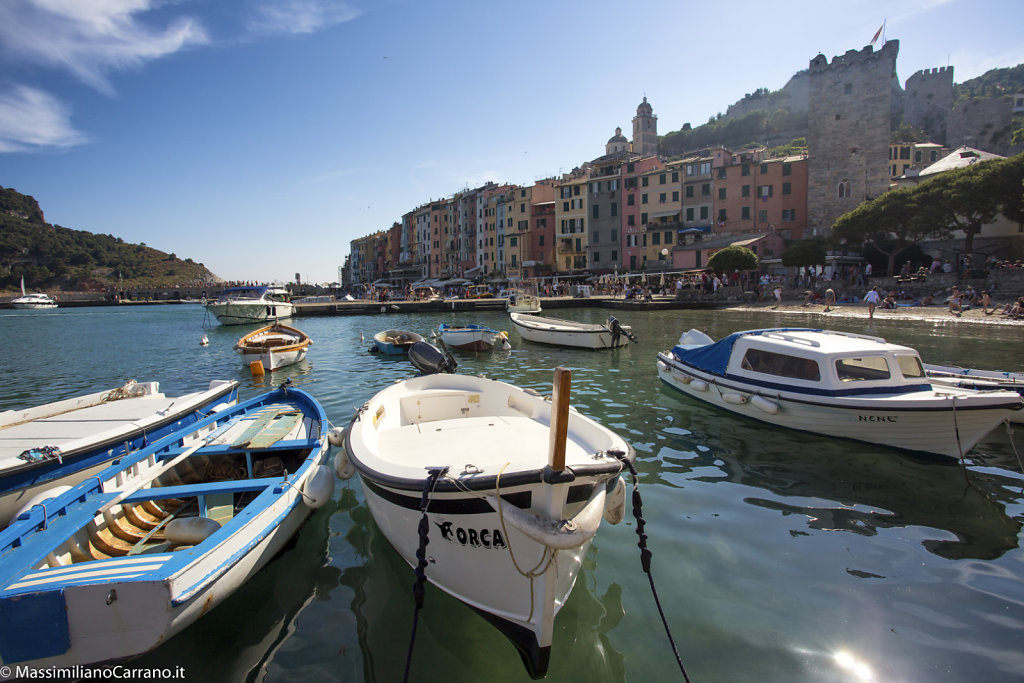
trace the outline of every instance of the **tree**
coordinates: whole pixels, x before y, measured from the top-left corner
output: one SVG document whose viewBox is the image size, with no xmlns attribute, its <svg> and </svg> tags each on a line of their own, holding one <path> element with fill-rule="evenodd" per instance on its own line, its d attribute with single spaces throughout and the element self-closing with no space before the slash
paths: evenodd
<svg viewBox="0 0 1024 683">
<path fill-rule="evenodd" d="M 758 256 L 751 249 L 738 245 L 733 245 L 715 252 L 709 259 L 706 265 L 715 272 L 730 272 L 735 270 L 744 271 L 758 269 Z"/>
<path fill-rule="evenodd" d="M 871 244 L 888 258 L 887 274 L 893 274 L 897 257 L 909 246 L 927 237 L 934 229 L 920 209 L 918 188 L 900 188 L 863 203 L 853 210 L 839 217 L 833 227 L 832 238 L 836 244 Z"/>
<path fill-rule="evenodd" d="M 825 265 L 826 250 L 824 245 L 819 240 L 802 240 L 795 242 L 786 249 L 782 255 L 781 259 L 784 266 L 789 267 L 800 267 L 821 265 Z"/>
</svg>

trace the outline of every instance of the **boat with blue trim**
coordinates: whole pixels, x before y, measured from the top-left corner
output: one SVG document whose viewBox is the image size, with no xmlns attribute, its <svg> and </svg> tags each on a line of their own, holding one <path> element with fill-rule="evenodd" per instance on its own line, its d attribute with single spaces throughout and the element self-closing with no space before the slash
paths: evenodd
<svg viewBox="0 0 1024 683">
<path fill-rule="evenodd" d="M 932 384 L 915 349 L 887 342 L 883 338 L 821 329 L 775 328 L 737 332 L 717 341 L 697 330 L 687 331 L 673 348 L 657 354 L 657 374 L 665 384 L 691 397 L 736 413 L 778 426 L 913 451 L 960 457 L 1001 423 L 1020 415 L 1024 402 L 1015 391 L 982 391 Z"/>
<path fill-rule="evenodd" d="M 36 406 L 0 412 L 0 526 L 6 525 L 19 510 L 39 495 L 50 496 L 54 487 L 74 485 L 107 466 L 111 460 L 137 450 L 160 438 L 195 422 L 211 412 L 226 408 L 237 402 L 238 381 L 212 380 L 204 390 L 170 397 L 160 391 L 158 382 L 137 382 L 131 379 L 121 386 Z"/>
<path fill-rule="evenodd" d="M 324 410 L 310 395 L 285 386 L 206 417 L 124 458 L 73 488 L 27 508 L 0 536 L 0 658 L 5 666 L 62 667 L 117 660 L 147 651 L 170 638 L 221 602 L 280 551 L 310 513 L 331 498 L 334 476 L 324 464 L 329 451 Z"/>
</svg>

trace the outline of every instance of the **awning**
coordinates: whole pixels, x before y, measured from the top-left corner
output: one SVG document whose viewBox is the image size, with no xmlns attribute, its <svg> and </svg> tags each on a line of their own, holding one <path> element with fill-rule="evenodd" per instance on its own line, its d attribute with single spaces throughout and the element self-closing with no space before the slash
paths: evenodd
<svg viewBox="0 0 1024 683">
<path fill-rule="evenodd" d="M 650 214 L 650 218 L 660 218 L 679 215 L 680 209 L 658 212 Z"/>
<path fill-rule="evenodd" d="M 479 265 L 468 269 L 464 272 L 464 275 L 470 275 L 478 272 L 482 270 L 483 266 Z"/>
</svg>

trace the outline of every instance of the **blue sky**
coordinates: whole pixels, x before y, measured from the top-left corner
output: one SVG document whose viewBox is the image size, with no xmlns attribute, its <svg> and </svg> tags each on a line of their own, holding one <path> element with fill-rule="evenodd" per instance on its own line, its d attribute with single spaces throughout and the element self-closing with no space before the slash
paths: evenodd
<svg viewBox="0 0 1024 683">
<path fill-rule="evenodd" d="M 758 87 L 778 89 L 819 52 L 831 57 L 867 45 L 884 20 L 888 39 L 900 39 L 898 73 L 901 84 L 916 70 L 953 64 L 957 82 L 1024 61 L 1024 4 L 1016 0 L 785 2 L 738 0 L 722 3 L 573 1 L 523 2 L 366 0 L 3 0 L 0 4 L 0 184 L 36 197 L 51 223 L 139 242 L 204 264 L 216 274 L 230 280 L 334 281 L 354 238 L 388 227 L 414 206 L 490 180 L 523 184 L 558 174 L 602 154 L 617 125 L 631 136 L 631 119 L 644 95 L 652 103 L 662 135 L 689 122 L 696 127 Z"/>
</svg>

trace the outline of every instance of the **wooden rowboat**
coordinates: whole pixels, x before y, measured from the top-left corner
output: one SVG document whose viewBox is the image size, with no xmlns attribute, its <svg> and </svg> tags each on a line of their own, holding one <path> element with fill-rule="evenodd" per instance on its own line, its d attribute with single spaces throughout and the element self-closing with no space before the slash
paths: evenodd
<svg viewBox="0 0 1024 683">
<path fill-rule="evenodd" d="M 312 342 L 308 335 L 295 328 L 278 323 L 251 332 L 239 339 L 234 348 L 244 359 L 246 366 L 258 360 L 268 372 L 279 368 L 297 363 L 304 359 Z"/>
</svg>

